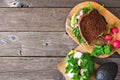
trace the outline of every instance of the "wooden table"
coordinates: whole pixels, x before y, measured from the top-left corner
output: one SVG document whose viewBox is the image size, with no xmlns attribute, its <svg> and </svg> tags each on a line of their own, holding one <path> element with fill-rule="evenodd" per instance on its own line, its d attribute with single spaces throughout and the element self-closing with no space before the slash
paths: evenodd
<svg viewBox="0 0 120 80">
<path fill-rule="evenodd" d="M 71 49 L 76 47 L 77 45 L 73 40 L 66 35 L 65 28 L 65 21 L 68 14 L 72 7 L 81 2 L 85 0 L 0 0 L 0 80 L 64 80 L 64 79 L 60 72 L 57 70 L 56 66 L 65 56 L 67 52 Z M 113 13 L 119 18 L 120 18 L 120 0 L 93 0 L 95 1 L 106 5 L 104 6 Z M 116 80 L 120 80 L 120 56 L 116 54 L 114 54 L 114 55 L 108 58 L 104 59 L 98 59 L 94 58 L 94 60 L 98 63 L 100 63 L 112 61 L 117 63 L 119 67 L 119 71 Z"/>
</svg>

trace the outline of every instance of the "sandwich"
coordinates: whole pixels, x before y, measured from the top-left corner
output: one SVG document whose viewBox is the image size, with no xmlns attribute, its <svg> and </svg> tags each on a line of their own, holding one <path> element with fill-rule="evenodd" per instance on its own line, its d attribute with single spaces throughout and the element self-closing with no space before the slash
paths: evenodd
<svg viewBox="0 0 120 80">
<path fill-rule="evenodd" d="M 76 50 L 71 50 L 67 55 L 65 61 L 65 73 L 69 78 L 69 80 L 90 80 L 91 77 L 94 72 L 94 63 L 92 58 L 90 54 L 88 53 L 82 53 Z"/>
<path fill-rule="evenodd" d="M 95 63 L 94 62 L 91 55 L 89 53 L 83 52 L 73 49 L 74 50 L 69 51 L 65 59 L 65 71 L 66 77 L 67 79 L 65 80 L 114 80 L 117 74 L 118 70 L 118 65 L 116 63 L 112 62 L 108 62 L 101 65 L 99 65 Z"/>
<path fill-rule="evenodd" d="M 73 39 L 74 38 L 76 38 L 77 41 L 76 42 L 84 48 L 86 49 L 86 52 L 88 52 L 93 56 L 99 57 L 102 58 L 107 57 L 113 54 L 116 48 L 116 46 L 114 46 L 114 40 L 116 43 L 116 39 L 115 36 L 119 31 L 120 30 L 116 27 L 120 24 L 117 22 L 113 24 L 109 25 L 111 27 L 108 27 L 108 23 L 106 19 L 105 20 L 105 16 L 104 16 L 99 12 L 102 10 L 103 6 L 101 6 L 97 9 L 92 6 L 90 2 L 88 2 L 88 6 L 87 7 L 83 7 L 79 9 L 71 15 L 70 16 L 70 27 L 72 30 L 72 35 L 74 35 Z M 118 32 L 117 30 L 116 34 L 113 34 L 112 30 L 115 28 L 117 28 Z M 118 44 L 117 42 L 117 48 L 120 48 L 120 40 L 117 40 Z"/>
</svg>

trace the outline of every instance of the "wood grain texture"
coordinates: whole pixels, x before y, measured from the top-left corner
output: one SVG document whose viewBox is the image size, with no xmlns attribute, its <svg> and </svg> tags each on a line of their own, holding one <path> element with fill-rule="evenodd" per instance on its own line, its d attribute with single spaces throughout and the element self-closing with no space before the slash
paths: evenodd
<svg viewBox="0 0 120 80">
<path fill-rule="evenodd" d="M 81 2 L 86 1 L 84 0 L 44 0 L 46 1 L 42 0 L 0 0 L 0 7 L 21 7 L 21 5 L 24 5 L 22 7 L 27 7 L 25 6 L 34 7 L 72 7 Z M 120 4 L 120 1 L 118 0 L 92 0 L 95 1 L 101 4 L 105 4 L 106 7 L 120 7 L 119 2 Z"/>
<path fill-rule="evenodd" d="M 0 80 L 62 80 L 63 77 L 62 76 L 58 70 L 57 69 L 56 67 L 57 63 L 63 58 L 53 58 L 37 57 L 0 57 Z"/>
<path fill-rule="evenodd" d="M 78 45 L 71 39 L 69 37 L 65 32 L 0 32 L 0 56 L 65 56 L 68 51 L 76 46 Z"/>
<path fill-rule="evenodd" d="M 4 32 L 5 31 L 15 31 L 13 32 L 22 31 L 28 32 L 33 31 L 65 31 L 65 23 L 67 16 L 71 9 L 72 8 L 1 8 L 0 11 L 0 31 Z M 112 12 L 119 18 L 120 18 L 120 8 L 107 8 Z"/>
</svg>

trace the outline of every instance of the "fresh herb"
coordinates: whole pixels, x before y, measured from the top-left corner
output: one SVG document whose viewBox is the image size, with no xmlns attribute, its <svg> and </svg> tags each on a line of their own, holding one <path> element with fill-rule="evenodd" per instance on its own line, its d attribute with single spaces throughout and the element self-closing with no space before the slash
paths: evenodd
<svg viewBox="0 0 120 80">
<path fill-rule="evenodd" d="M 101 32 L 100 35 L 97 36 L 100 37 L 104 35 L 104 32 Z"/>
<path fill-rule="evenodd" d="M 88 10 L 92 10 L 93 8 L 91 4 L 90 5 L 90 1 L 88 4 L 88 8 L 87 6 Z"/>
<path fill-rule="evenodd" d="M 67 74 L 70 73 L 74 74 L 73 75 L 73 77 L 69 80 L 82 80 L 80 79 L 85 80 L 90 80 L 90 76 L 91 76 L 94 70 L 94 63 L 90 54 L 89 53 L 85 53 L 81 56 L 80 61 L 81 59 L 80 63 L 80 67 L 78 64 L 78 60 L 80 59 L 72 57 L 75 56 L 72 54 L 76 52 L 76 50 L 71 50 L 66 57 L 66 62 L 65 60 L 66 66 L 65 70 L 66 69 L 65 73 Z"/>
<path fill-rule="evenodd" d="M 72 15 L 74 16 L 71 17 L 71 27 L 74 28 L 74 27 L 77 22 L 76 15 L 78 14 L 76 13 Z"/>
<path fill-rule="evenodd" d="M 108 27 L 107 34 L 110 34 L 111 32 L 111 27 Z"/>
<path fill-rule="evenodd" d="M 69 80 L 80 80 L 81 76 L 78 74 L 74 74 L 74 76 Z"/>
<path fill-rule="evenodd" d="M 98 8 L 98 11 L 100 11 L 104 8 L 104 4 L 102 5 Z"/>
<path fill-rule="evenodd" d="M 79 28 L 77 27 L 72 30 L 74 31 L 72 31 L 79 42 L 80 43 L 84 42 L 80 34 Z"/>
<path fill-rule="evenodd" d="M 84 14 L 89 13 L 87 12 L 93 9 L 93 8 L 91 4 L 90 3 L 89 1 L 88 6 L 88 7 L 80 9 L 84 11 L 83 12 Z"/>
<path fill-rule="evenodd" d="M 90 80 L 90 74 L 88 70 L 89 69 L 82 69 L 81 71 L 82 75 L 82 79 L 85 80 Z"/>
<path fill-rule="evenodd" d="M 73 15 L 71 18 L 71 26 L 73 30 L 74 31 L 72 31 L 75 36 L 79 42 L 80 43 L 84 42 L 80 35 L 80 32 L 78 26 L 76 29 L 75 27 L 75 23 L 76 25 L 77 21 L 76 17 L 78 13 L 82 10 L 83 10 L 83 14 L 85 14 L 89 11 L 93 9 L 92 5 L 91 5 L 89 1 L 88 6 L 89 7 L 83 8 L 82 8 L 75 13 Z"/>
<path fill-rule="evenodd" d="M 80 62 L 81 68 L 86 69 L 88 69 L 91 75 L 93 73 L 94 69 L 94 65 L 91 55 L 88 53 L 84 53 L 84 55 L 82 55 L 81 60 L 81 64 Z"/>
<path fill-rule="evenodd" d="M 110 45 L 105 45 L 103 46 L 96 44 L 91 54 L 93 56 L 99 56 L 105 54 L 109 54 L 111 50 L 110 49 Z"/>
<path fill-rule="evenodd" d="M 103 45 L 104 52 L 105 54 L 109 54 L 111 50 L 110 49 L 110 45 L 105 45 L 104 47 Z"/>
<path fill-rule="evenodd" d="M 119 26 L 120 22 L 116 22 L 114 25 L 115 27 Z"/>
</svg>

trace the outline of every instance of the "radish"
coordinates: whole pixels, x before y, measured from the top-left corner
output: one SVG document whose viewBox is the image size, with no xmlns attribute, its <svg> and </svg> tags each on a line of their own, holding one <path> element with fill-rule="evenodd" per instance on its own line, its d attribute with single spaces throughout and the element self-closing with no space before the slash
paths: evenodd
<svg viewBox="0 0 120 80">
<path fill-rule="evenodd" d="M 76 22 L 75 27 L 76 28 L 79 26 Z"/>
<path fill-rule="evenodd" d="M 112 44 L 115 49 L 120 48 L 120 41 L 119 40 L 115 40 L 115 42 L 114 40 Z"/>
<path fill-rule="evenodd" d="M 77 52 L 74 54 L 74 58 L 79 58 L 77 59 L 81 58 L 82 54 L 81 52 Z"/>
<path fill-rule="evenodd" d="M 79 58 L 78 63 L 79 67 L 80 65 L 81 60 Z"/>
<path fill-rule="evenodd" d="M 80 19 L 80 18 L 83 14 L 83 10 L 82 9 L 76 17 L 76 19 Z"/>
<path fill-rule="evenodd" d="M 117 32 L 118 34 L 119 30 L 117 27 L 113 27 L 112 29 L 112 33 L 116 34 Z"/>
<path fill-rule="evenodd" d="M 110 34 L 106 34 L 108 35 L 104 35 L 106 36 L 104 37 L 106 41 L 111 41 L 112 39 L 112 35 Z"/>
<path fill-rule="evenodd" d="M 79 13 L 76 17 L 76 19 L 80 19 L 81 15 Z"/>
<path fill-rule="evenodd" d="M 70 73 L 70 72 L 66 74 L 68 77 L 72 78 L 74 75 L 74 73 Z"/>
<path fill-rule="evenodd" d="M 83 10 L 82 10 L 79 12 L 80 16 L 84 15 L 83 14 Z"/>
</svg>

